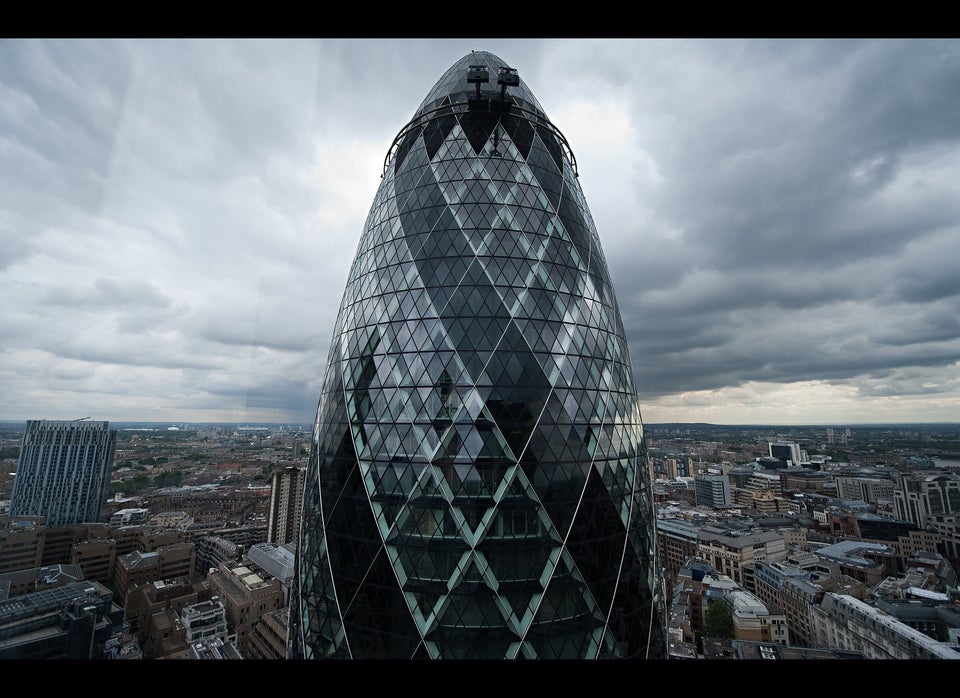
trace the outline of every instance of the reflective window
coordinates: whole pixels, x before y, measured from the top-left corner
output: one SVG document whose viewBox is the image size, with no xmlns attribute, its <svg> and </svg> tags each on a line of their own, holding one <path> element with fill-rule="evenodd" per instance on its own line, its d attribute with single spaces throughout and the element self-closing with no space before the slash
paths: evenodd
<svg viewBox="0 0 960 698">
<path fill-rule="evenodd" d="M 571 154 L 524 83 L 508 90 L 509 111 L 501 106 L 495 78 L 503 61 L 489 53 L 474 52 L 460 60 L 439 80 L 392 151 L 360 240 L 335 327 L 318 409 L 291 617 L 291 652 L 294 657 L 577 658 L 662 656 L 665 630 L 649 620 L 663 617 L 659 582 L 647 551 L 652 549 L 652 507 L 644 481 L 649 471 L 628 350 L 600 243 L 577 180 Z M 487 66 L 492 77 L 479 103 L 465 73 L 477 61 Z"/>
</svg>

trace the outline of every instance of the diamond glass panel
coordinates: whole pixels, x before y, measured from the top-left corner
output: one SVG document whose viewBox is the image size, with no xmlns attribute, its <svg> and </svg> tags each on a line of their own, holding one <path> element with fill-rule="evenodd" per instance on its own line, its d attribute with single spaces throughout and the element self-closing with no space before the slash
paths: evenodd
<svg viewBox="0 0 960 698">
<path fill-rule="evenodd" d="M 350 270 L 333 335 L 317 412 L 291 604 L 289 654 L 290 658 L 479 658 L 488 659 L 661 658 L 665 656 L 664 597 L 655 552 L 647 454 L 625 334 L 597 232 L 580 187 L 572 152 L 525 83 L 501 89 L 494 78 L 506 63 L 493 54 L 475 50 L 447 69 L 393 143 Z M 492 83 L 467 83 L 472 65 L 487 66 Z"/>
</svg>

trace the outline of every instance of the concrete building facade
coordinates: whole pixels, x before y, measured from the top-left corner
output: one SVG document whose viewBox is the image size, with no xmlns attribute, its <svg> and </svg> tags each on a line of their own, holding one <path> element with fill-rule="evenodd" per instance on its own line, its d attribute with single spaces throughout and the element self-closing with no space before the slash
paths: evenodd
<svg viewBox="0 0 960 698">
<path fill-rule="evenodd" d="M 269 577 L 241 564 L 220 563 L 217 569 L 210 571 L 206 577 L 211 588 L 225 608 L 225 616 L 236 636 L 236 644 L 241 653 L 246 654 L 253 628 L 260 622 L 263 615 L 286 607 L 286 594 L 280 580 Z"/>
<path fill-rule="evenodd" d="M 705 474 L 694 476 L 694 484 L 696 505 L 717 508 L 729 507 L 731 503 L 731 489 L 728 475 L 719 475 Z"/>
<path fill-rule="evenodd" d="M 899 473 L 897 487 L 894 492 L 894 506 L 898 518 L 911 521 L 921 528 L 925 528 L 930 522 L 930 516 L 942 516 L 948 514 L 960 514 L 960 474 L 953 472 L 940 471 L 929 473 Z"/>
<path fill-rule="evenodd" d="M 960 659 L 960 652 L 949 644 L 937 641 L 888 614 L 854 597 L 828 592 L 818 606 L 813 608 L 812 627 L 814 642 L 819 646 L 853 650 L 861 653 L 868 659 L 926 660 L 943 659 Z"/>
<path fill-rule="evenodd" d="M 289 612 L 288 607 L 262 615 L 261 622 L 254 626 L 247 646 L 247 657 L 251 659 L 282 660 L 286 658 L 286 652 Z"/>
<path fill-rule="evenodd" d="M 783 560 L 786 555 L 786 550 L 783 535 L 776 531 L 737 532 L 707 526 L 700 529 L 698 539 L 698 556 L 708 562 L 720 573 L 730 577 L 738 584 L 745 584 L 745 568 L 757 561 L 776 562 Z"/>
<path fill-rule="evenodd" d="M 127 603 L 127 597 L 132 589 L 140 585 L 161 580 L 183 577 L 190 579 L 194 579 L 195 555 L 195 547 L 193 543 L 177 543 L 169 545 L 161 546 L 155 551 L 147 552 L 135 551 L 117 559 L 115 575 L 115 585 L 118 595 L 118 602 L 130 613 Z"/>
<path fill-rule="evenodd" d="M 267 542 L 277 545 L 285 544 L 297 541 L 302 510 L 306 468 L 288 467 L 273 474 L 271 481 L 271 487 L 267 534 Z"/>
<path fill-rule="evenodd" d="M 124 630 L 123 612 L 113 601 L 113 592 L 97 582 L 81 581 L 30 593 L 0 602 L 0 659 L 32 660 L 53 659 L 103 659 L 109 657 L 112 648 L 117 646 Z"/>
</svg>

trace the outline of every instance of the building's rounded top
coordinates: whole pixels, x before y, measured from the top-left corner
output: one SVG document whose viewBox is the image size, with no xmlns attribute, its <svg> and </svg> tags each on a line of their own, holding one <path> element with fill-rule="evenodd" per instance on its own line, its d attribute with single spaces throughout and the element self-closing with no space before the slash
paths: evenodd
<svg viewBox="0 0 960 698">
<path fill-rule="evenodd" d="M 578 176 L 576 160 L 565 137 L 549 120 L 540 104 L 520 77 L 517 71 L 496 55 L 485 51 L 473 51 L 457 61 L 445 72 L 428 93 L 409 122 L 401 129 L 388 150 L 384 160 L 384 173 L 393 161 L 397 168 L 401 165 L 408 150 L 429 125 L 438 121 L 449 121 L 449 117 L 455 117 L 476 142 L 473 147 L 480 147 L 489 135 L 495 123 L 505 116 L 525 120 L 535 128 L 548 130 L 554 137 L 542 136 L 551 142 L 551 154 L 556 158 L 558 168 L 563 155 L 569 161 L 574 177 Z"/>
<path fill-rule="evenodd" d="M 542 108 L 525 83 L 508 63 L 492 53 L 485 51 L 472 51 L 453 64 L 441 77 L 427 95 L 418 108 L 414 118 L 424 112 L 444 104 L 465 102 L 476 94 L 478 85 L 484 97 L 502 93 L 503 86 L 497 82 L 502 74 L 513 74 L 518 84 L 506 86 L 506 93 L 515 103 L 524 108 L 535 111 L 544 116 Z M 473 65 L 486 70 L 487 82 L 469 82 L 468 78 Z M 501 69 L 506 69 L 507 73 L 501 73 Z"/>
</svg>

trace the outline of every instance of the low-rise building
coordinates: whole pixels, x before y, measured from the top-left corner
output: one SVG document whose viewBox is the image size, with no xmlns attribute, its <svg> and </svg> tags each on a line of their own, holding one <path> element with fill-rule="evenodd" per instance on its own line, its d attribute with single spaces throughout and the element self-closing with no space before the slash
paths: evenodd
<svg viewBox="0 0 960 698">
<path fill-rule="evenodd" d="M 288 634 L 289 608 L 285 608 L 267 613 L 261 617 L 261 622 L 254 625 L 247 645 L 248 649 L 246 656 L 251 659 L 285 659 Z"/>
<path fill-rule="evenodd" d="M 818 606 L 813 609 L 812 626 L 814 641 L 817 646 L 841 648 L 861 652 L 866 659 L 898 659 L 905 660 L 960 659 L 960 652 L 949 643 L 939 642 L 883 611 L 853 597 L 829 592 Z"/>
<path fill-rule="evenodd" d="M 895 568 L 895 564 L 888 560 L 895 557 L 895 551 L 887 545 L 857 541 L 849 540 L 829 545 L 820 547 L 815 550 L 815 554 L 827 563 L 835 564 L 841 572 L 868 585 L 876 584 Z"/>
<path fill-rule="evenodd" d="M 127 615 L 139 640 L 145 648 L 149 646 L 149 638 L 154 628 L 153 617 L 171 610 L 178 617 L 183 608 L 192 604 L 208 600 L 212 595 L 207 584 L 203 582 L 191 582 L 186 578 L 175 578 L 149 582 L 132 588 L 127 596 L 126 609 Z"/>
<path fill-rule="evenodd" d="M 775 604 L 762 602 L 758 597 L 744 590 L 733 590 L 726 597 L 731 607 L 735 639 L 759 642 L 769 642 L 781 645 L 787 645 L 789 636 L 787 623 L 785 615 Z"/>
<path fill-rule="evenodd" d="M 26 594 L 0 602 L 0 659 L 106 659 L 116 655 L 127 635 L 122 610 L 113 601 L 113 594 L 109 589 L 95 581 L 81 581 Z"/>
<path fill-rule="evenodd" d="M 743 584 L 745 580 L 744 568 L 756 561 L 776 562 L 784 559 L 786 551 L 783 535 L 775 530 L 742 532 L 729 530 L 714 526 L 704 526 L 699 530 L 697 556 L 707 561 L 721 574 L 728 576 L 738 584 Z"/>
<path fill-rule="evenodd" d="M 286 606 L 286 595 L 282 583 L 277 579 L 256 571 L 247 565 L 220 563 L 217 569 L 209 571 L 207 581 L 226 609 L 226 617 L 236 635 L 236 643 L 241 653 L 247 653 L 249 640 L 253 628 L 265 613 L 278 610 Z"/>
<path fill-rule="evenodd" d="M 149 518 L 150 510 L 145 508 L 124 508 L 115 512 L 110 516 L 109 523 L 111 527 L 117 527 L 131 525 L 138 525 L 145 524 Z"/>
<path fill-rule="evenodd" d="M 219 536 L 212 535 L 201 538 L 197 541 L 196 570 L 198 576 L 205 577 L 210 569 L 214 569 L 222 562 L 236 562 L 243 556 L 243 546 L 235 542 Z"/>
<path fill-rule="evenodd" d="M 85 578 L 98 581 L 106 585 L 112 583 L 116 564 L 116 541 L 112 538 L 83 539 L 72 546 L 70 559 L 71 563 L 81 566 Z"/>
<path fill-rule="evenodd" d="M 866 587 L 863 583 L 840 573 L 838 568 L 829 569 L 813 555 L 804 555 L 807 567 L 799 565 L 789 559 L 785 562 L 769 564 L 757 561 L 754 572 L 755 593 L 764 603 L 776 605 L 783 612 L 788 632 L 787 645 L 809 647 L 814 645 L 811 627 L 812 608 L 820 603 L 825 593 L 833 591 L 852 595 L 862 599 L 866 593 Z"/>
<path fill-rule="evenodd" d="M 71 583 L 84 581 L 83 569 L 78 565 L 52 565 L 8 572 L 0 574 L 0 600 L 4 600 L 22 595 L 57 587 L 64 586 Z"/>
<path fill-rule="evenodd" d="M 135 551 L 117 559 L 115 583 L 120 601 L 130 617 L 132 611 L 128 608 L 127 599 L 132 589 L 140 585 L 160 580 L 184 577 L 188 579 L 194 579 L 195 547 L 193 543 L 178 543 L 164 546 L 152 552 Z"/>
<path fill-rule="evenodd" d="M 258 568 L 263 570 L 266 574 L 279 580 L 284 588 L 285 598 L 285 606 L 289 601 L 289 595 L 295 569 L 296 545 L 291 543 L 280 545 L 267 543 L 252 545 L 247 554 L 247 559 Z"/>
</svg>

